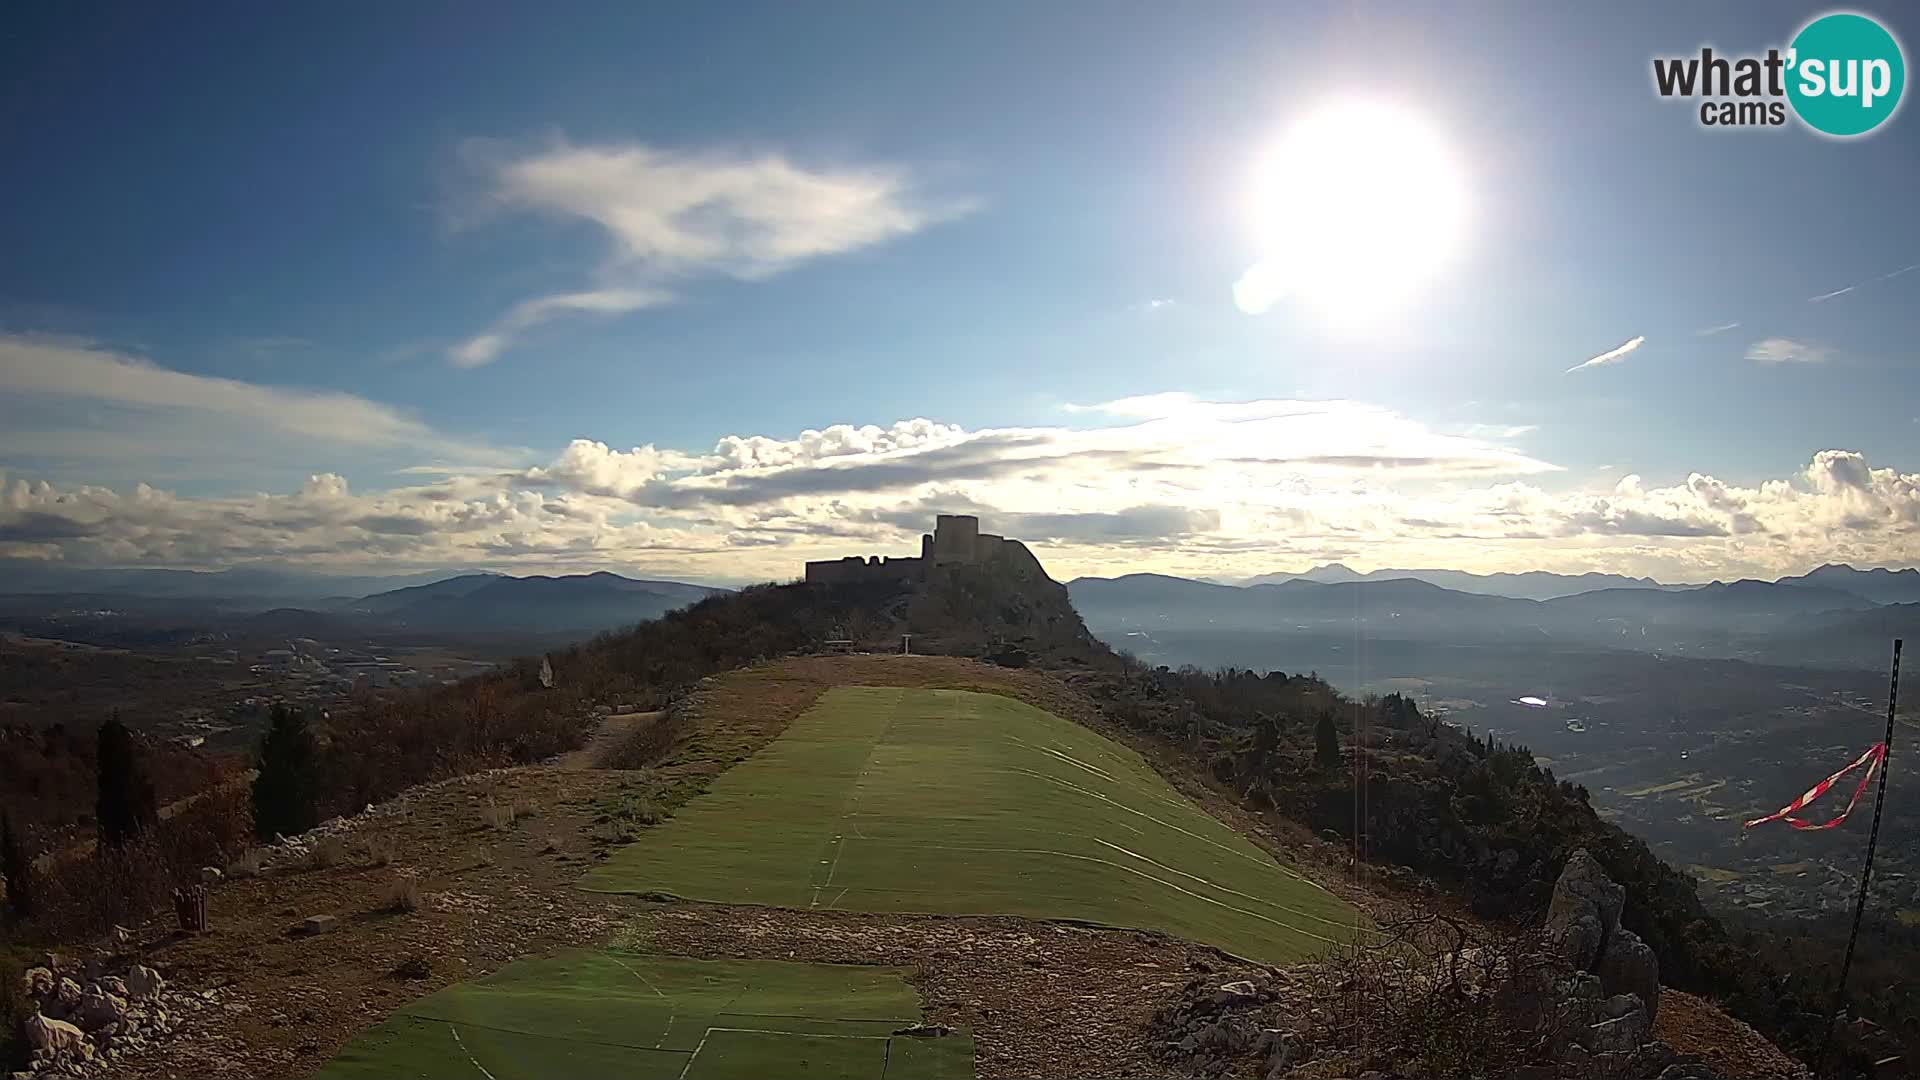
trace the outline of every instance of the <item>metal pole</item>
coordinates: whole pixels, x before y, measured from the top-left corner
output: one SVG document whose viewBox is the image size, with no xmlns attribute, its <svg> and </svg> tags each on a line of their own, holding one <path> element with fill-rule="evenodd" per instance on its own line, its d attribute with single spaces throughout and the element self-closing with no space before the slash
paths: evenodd
<svg viewBox="0 0 1920 1080">
<path fill-rule="evenodd" d="M 1815 1061 L 1816 1069 L 1825 1065 L 1832 1041 L 1834 1028 L 1845 1010 L 1847 981 L 1866 902 L 1882 815 L 1894 733 L 1899 671 L 1903 640 L 1895 638 L 1887 707 L 1884 749 L 1872 823 L 1851 928 L 1835 993 L 1835 1009 L 1824 1034 L 1820 1052 Z"/>
</svg>

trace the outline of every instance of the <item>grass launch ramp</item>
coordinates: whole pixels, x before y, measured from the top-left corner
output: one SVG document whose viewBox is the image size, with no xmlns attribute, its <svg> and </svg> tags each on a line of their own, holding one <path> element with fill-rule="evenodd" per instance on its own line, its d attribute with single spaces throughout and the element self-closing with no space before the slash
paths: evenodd
<svg viewBox="0 0 1920 1080">
<path fill-rule="evenodd" d="M 599 892 L 662 893 L 692 900 L 817 909 L 1023 916 L 1163 931 L 1265 962 L 1290 963 L 1352 938 L 1364 918 L 1183 798 L 1135 753 L 1079 725 L 1002 696 L 959 691 L 859 687 L 832 689 L 766 748 L 723 774 L 708 791 L 586 876 L 581 887 Z"/>
<path fill-rule="evenodd" d="M 972 1080 L 973 1040 L 960 1032 L 940 1037 L 894 1034 L 920 1022 L 921 1003 L 899 969 L 767 961 L 710 961 L 647 955 L 617 950 L 576 950 L 510 965 L 487 978 L 453 985 L 417 1001 L 348 1044 L 315 1080 L 548 1080 L 559 1077 L 619 1078 L 623 1080 L 762 1080 L 771 1076 L 815 1080 Z"/>
</svg>

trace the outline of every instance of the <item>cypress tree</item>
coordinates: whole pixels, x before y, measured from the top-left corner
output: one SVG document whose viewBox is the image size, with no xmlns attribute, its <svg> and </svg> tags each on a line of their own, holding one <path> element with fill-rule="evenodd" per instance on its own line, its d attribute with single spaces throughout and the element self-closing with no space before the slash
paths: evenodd
<svg viewBox="0 0 1920 1080">
<path fill-rule="evenodd" d="M 1340 742 L 1331 712 L 1323 712 L 1316 723 L 1315 730 L 1315 739 L 1316 745 L 1315 762 L 1322 767 L 1338 767 L 1342 761 Z"/>
<path fill-rule="evenodd" d="M 292 836 L 308 830 L 318 822 L 312 771 L 317 754 L 315 737 L 306 712 L 285 706 L 275 706 L 270 716 L 268 729 L 263 737 L 258 760 L 258 773 L 253 786 L 255 832 L 261 840 L 270 840 L 277 834 Z"/>
<path fill-rule="evenodd" d="M 139 750 L 129 730 L 115 714 L 99 729 L 96 759 L 97 794 L 96 811 L 98 838 L 103 845 L 119 847 L 159 820 L 156 793 L 140 759 Z"/>
<path fill-rule="evenodd" d="M 0 875 L 5 876 L 8 908 L 14 919 L 26 919 L 33 914 L 34 870 L 32 860 L 22 847 L 10 816 L 0 813 Z"/>
</svg>

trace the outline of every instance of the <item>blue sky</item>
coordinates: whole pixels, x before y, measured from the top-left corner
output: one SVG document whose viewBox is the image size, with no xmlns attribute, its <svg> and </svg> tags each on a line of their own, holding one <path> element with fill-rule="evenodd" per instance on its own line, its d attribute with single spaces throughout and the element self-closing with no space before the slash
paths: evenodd
<svg viewBox="0 0 1920 1080">
<path fill-rule="evenodd" d="M 1911 108 L 1870 137 L 1839 143 L 1801 129 L 1713 132 L 1650 88 L 1650 56 L 1780 46 L 1819 6 L 1216 5 L 1206 13 L 1149 5 L 344 5 L 323 9 L 37 7 L 0 33 L 0 334 L 4 554 L 145 565 L 314 560 L 341 566 L 610 566 L 720 578 L 773 574 L 812 551 L 889 550 L 937 503 L 1044 528 L 1050 566 L 1254 574 L 1336 557 L 1364 567 L 1419 561 L 1481 569 L 1619 569 L 1695 577 L 1796 571 L 1832 556 L 1895 564 L 1914 558 L 1920 439 L 1920 271 L 1920 224 L 1910 209 L 1920 148 Z M 1339 327 L 1286 300 L 1257 316 L 1235 307 L 1234 284 L 1265 252 L 1248 210 L 1256 162 L 1301 115 L 1360 98 L 1415 115 L 1456 160 L 1469 211 L 1454 256 L 1404 304 Z M 946 472 L 925 453 L 1012 429 L 1133 456 Z M 691 498 L 778 470 L 832 474 L 874 462 L 927 465 L 926 474 L 836 490 L 828 474 L 750 501 Z M 1190 424 L 1222 461 L 1182 460 L 1188 482 L 1166 485 L 1141 447 Z M 1337 444 L 1247 472 L 1235 447 L 1311 437 Z M 931 434 L 806 441 L 801 433 L 922 419 Z M 600 444 L 625 481 L 593 484 L 573 440 Z M 775 458 L 713 455 L 729 437 L 781 444 Z M 353 521 L 410 514 L 418 531 L 370 534 Z M 449 520 L 445 506 L 503 506 L 542 508 Z M 139 516 L 138 484 L 169 507 L 164 525 Z M 1301 430 L 1292 401 L 1341 419 Z M 1639 336 L 1617 363 L 1566 370 Z M 1153 395 L 1158 407 L 1088 408 Z M 1405 519 L 1449 523 L 1414 537 Z"/>
</svg>

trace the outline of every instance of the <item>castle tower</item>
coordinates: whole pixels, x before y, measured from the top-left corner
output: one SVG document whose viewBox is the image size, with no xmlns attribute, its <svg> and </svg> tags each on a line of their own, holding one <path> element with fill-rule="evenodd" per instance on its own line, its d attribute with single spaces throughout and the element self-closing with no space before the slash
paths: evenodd
<svg viewBox="0 0 1920 1080">
<path fill-rule="evenodd" d="M 976 562 L 979 548 L 979 523 L 977 517 L 969 515 L 939 515 L 936 520 L 936 529 L 933 537 L 932 552 L 932 561 L 935 565 Z"/>
</svg>

